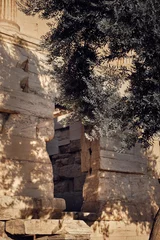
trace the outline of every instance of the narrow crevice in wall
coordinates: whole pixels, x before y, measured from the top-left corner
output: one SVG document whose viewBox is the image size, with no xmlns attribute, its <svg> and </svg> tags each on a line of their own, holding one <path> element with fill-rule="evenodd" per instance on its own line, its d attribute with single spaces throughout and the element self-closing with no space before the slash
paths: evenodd
<svg viewBox="0 0 160 240">
<path fill-rule="evenodd" d="M 54 196 L 58 198 L 63 198 L 66 202 L 66 211 L 80 211 L 83 203 L 83 187 L 86 177 L 86 173 L 82 173 L 81 168 L 81 139 L 80 141 L 81 133 L 81 123 L 74 123 L 64 127 L 59 125 L 55 124 L 55 136 L 52 141 L 47 143 L 47 149 L 51 159 L 53 167 L 54 177 Z"/>
<path fill-rule="evenodd" d="M 2 133 L 6 122 L 9 118 L 10 114 L 8 113 L 0 112 L 0 135 Z"/>
</svg>

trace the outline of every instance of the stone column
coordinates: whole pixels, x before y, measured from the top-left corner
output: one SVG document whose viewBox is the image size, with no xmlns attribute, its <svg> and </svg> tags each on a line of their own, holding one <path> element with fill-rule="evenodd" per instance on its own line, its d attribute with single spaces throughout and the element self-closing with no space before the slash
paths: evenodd
<svg viewBox="0 0 160 240">
<path fill-rule="evenodd" d="M 0 26 L 1 26 L 6 29 L 9 30 L 19 31 L 20 29 L 17 23 L 16 24 L 17 10 L 17 6 L 15 0 L 0 0 Z"/>
</svg>

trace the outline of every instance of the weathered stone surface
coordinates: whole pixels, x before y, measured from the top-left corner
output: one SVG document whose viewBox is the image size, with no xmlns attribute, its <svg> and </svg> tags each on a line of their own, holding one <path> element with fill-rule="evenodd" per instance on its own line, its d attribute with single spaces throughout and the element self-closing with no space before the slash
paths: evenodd
<svg viewBox="0 0 160 240">
<path fill-rule="evenodd" d="M 66 206 L 65 207 L 65 202 L 63 199 L 49 198 L 41 198 L 21 197 L 23 196 L 18 197 L 12 196 L 14 197 L 6 196 L 1 196 L 0 199 L 0 220 L 20 219 L 20 218 L 24 219 L 37 218 L 47 219 L 52 217 L 52 214 L 56 211 L 60 211 L 65 210 Z"/>
<path fill-rule="evenodd" d="M 100 163 L 100 169 L 103 170 L 119 172 L 123 172 L 136 173 L 144 174 L 145 173 L 147 169 L 147 165 L 142 163 L 142 164 L 137 162 L 123 161 L 118 159 L 102 158 L 101 156 Z"/>
<path fill-rule="evenodd" d="M 38 119 L 37 117 L 24 115 L 20 114 L 11 114 L 5 122 L 5 126 L 3 129 L 3 134 L 6 135 L 18 136 L 26 138 L 35 139 L 37 138 L 37 134 L 36 131 Z M 6 139 L 6 136 L 5 137 Z"/>
<path fill-rule="evenodd" d="M 121 154 L 114 152 L 105 150 L 101 150 L 100 153 L 100 169 L 104 170 L 121 172 L 140 173 L 144 174 L 147 170 L 147 164 L 146 159 L 137 155 L 127 154 Z"/>
<path fill-rule="evenodd" d="M 2 90 L 8 90 L 8 92 L 13 91 L 13 90 L 16 91 L 22 92 L 22 90 L 20 84 L 22 80 L 29 78 L 29 77 L 28 73 L 24 71 L 24 70 L 20 68 L 10 67 L 7 64 L 6 67 L 2 61 L 0 64 L 1 69 L 0 84 Z"/>
<path fill-rule="evenodd" d="M 101 240 L 105 239 L 114 240 L 148 240 L 149 235 L 150 231 L 150 223 L 148 222 L 136 223 L 129 223 L 131 222 L 126 223 L 122 221 L 117 222 L 115 221 L 111 221 L 106 223 L 105 221 L 95 221 L 94 223 L 90 223 L 92 229 L 91 240 Z"/>
<path fill-rule="evenodd" d="M 47 118 L 51 119 L 53 118 L 54 104 L 50 101 L 41 97 L 34 95 L 34 94 L 17 91 L 13 91 L 5 90 L 1 87 L 0 88 L 0 111 L 2 112 L 15 113 L 19 113 L 23 114 L 30 115 Z"/>
<path fill-rule="evenodd" d="M 53 184 L 53 176 L 51 163 L 47 164 L 48 163 L 33 162 L 25 160 L 25 161 L 12 160 L 8 159 L 3 159 L 1 160 L 0 161 L 0 196 L 7 195 L 18 195 L 34 197 L 40 197 L 44 196 L 53 197 L 53 193 L 54 189 Z"/>
<path fill-rule="evenodd" d="M 54 192 L 53 181 L 53 172 L 50 160 L 46 150 L 46 141 L 51 139 L 54 134 L 53 118 L 55 90 L 52 83 L 53 81 L 47 73 L 48 68 L 43 60 L 46 58 L 45 53 L 40 52 L 37 45 L 33 45 L 38 42 L 32 43 L 33 38 L 30 38 L 30 42 L 25 38 L 20 42 L 20 35 L 16 38 L 9 32 L 4 31 L 1 34 L 0 59 L 1 74 L 0 75 L 0 111 L 2 116 L 0 123 L 0 219 L 27 218 L 37 217 L 42 218 L 47 218 L 52 217 L 53 211 L 60 211 L 65 209 L 65 204 L 64 200 L 53 200 L 53 190 Z M 18 46 L 22 44 L 22 41 L 26 48 Z M 17 41 L 16 46 L 14 43 Z"/>
<path fill-rule="evenodd" d="M 0 238 L 3 237 L 5 230 L 5 222 L 1 221 L 0 222 Z"/>
<path fill-rule="evenodd" d="M 38 139 L 31 139 L 18 136 L 13 136 L 15 135 L 10 136 L 4 135 L 0 135 L 0 143 L 1 141 L 0 150 L 0 156 L 4 158 L 11 159 L 22 160 L 33 161 L 50 163 L 49 157 L 46 151 L 45 150 L 45 142 Z"/>
<path fill-rule="evenodd" d="M 93 141 L 90 141 L 87 139 L 86 138 L 83 131 L 82 130 L 81 141 L 81 168 L 82 172 L 87 172 L 91 170 L 91 169 L 96 170 L 98 170 L 100 167 L 100 149 L 99 142 L 97 140 Z"/>
<path fill-rule="evenodd" d="M 79 235 L 87 235 L 89 236 L 91 232 L 90 228 L 82 221 L 78 220 L 60 220 L 62 219 L 56 220 L 38 220 L 34 219 L 30 220 L 22 220 L 19 219 L 15 220 L 11 220 L 6 222 L 6 231 L 11 234 L 14 235 L 23 235 L 21 234 L 36 235 L 34 234 L 41 235 L 64 234 Z"/>
<path fill-rule="evenodd" d="M 39 119 L 39 122 L 37 126 L 37 138 L 38 138 L 47 142 L 48 141 L 50 141 L 54 136 L 54 125 L 53 120 L 47 120 L 49 119 L 43 120 L 45 119 Z"/>
<path fill-rule="evenodd" d="M 156 212 L 160 203 L 160 199 L 157 193 L 160 187 L 158 181 L 152 177 L 140 175 L 132 174 L 118 173 L 102 171 L 96 172 L 93 171 L 91 175 L 87 175 L 83 190 L 84 202 L 82 207 L 83 211 L 94 211 L 98 213 L 102 213 L 103 211 L 106 220 L 113 220 L 126 219 L 126 221 L 131 218 L 134 221 L 151 221 L 152 216 L 155 215 Z"/>
</svg>

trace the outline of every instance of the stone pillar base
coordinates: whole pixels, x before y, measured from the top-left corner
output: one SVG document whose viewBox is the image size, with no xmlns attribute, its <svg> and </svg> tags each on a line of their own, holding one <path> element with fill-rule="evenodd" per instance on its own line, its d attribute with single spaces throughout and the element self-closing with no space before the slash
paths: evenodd
<svg viewBox="0 0 160 240">
<path fill-rule="evenodd" d="M 5 29 L 10 31 L 19 32 L 20 30 L 20 29 L 19 25 L 14 22 L 7 20 L 0 20 L 0 27 L 6 28 Z"/>
</svg>

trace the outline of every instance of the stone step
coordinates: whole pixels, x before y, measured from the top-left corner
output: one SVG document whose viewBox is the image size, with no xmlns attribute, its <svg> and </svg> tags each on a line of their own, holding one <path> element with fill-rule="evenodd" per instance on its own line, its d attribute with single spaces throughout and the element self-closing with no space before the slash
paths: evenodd
<svg viewBox="0 0 160 240">
<path fill-rule="evenodd" d="M 80 235 L 74 235 L 76 236 L 66 234 L 64 235 L 57 235 L 47 236 L 39 237 L 35 236 L 34 240 L 89 240 L 90 238 L 90 236 L 86 237 L 88 236 Z"/>
<path fill-rule="evenodd" d="M 80 220 L 72 220 L 68 219 L 68 220 L 63 219 L 49 220 L 51 219 L 45 220 L 35 219 L 27 220 L 21 219 L 17 219 L 15 220 L 10 220 L 6 222 L 6 224 L 5 228 L 6 232 L 12 235 L 19 235 L 23 236 L 24 235 L 28 235 L 35 236 L 35 239 L 44 240 L 59 239 L 66 239 L 70 240 L 79 239 L 84 239 L 86 240 L 90 238 L 91 230 L 89 226 L 84 222 Z M 38 237 L 37 235 L 44 235 Z"/>
</svg>

